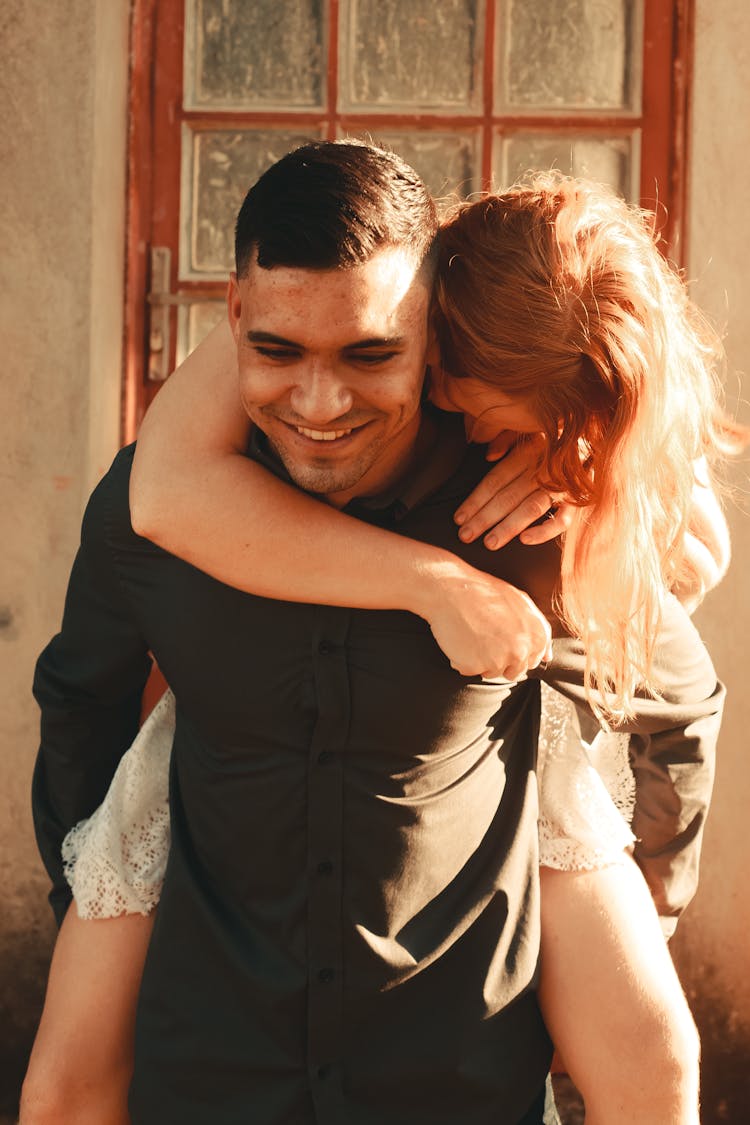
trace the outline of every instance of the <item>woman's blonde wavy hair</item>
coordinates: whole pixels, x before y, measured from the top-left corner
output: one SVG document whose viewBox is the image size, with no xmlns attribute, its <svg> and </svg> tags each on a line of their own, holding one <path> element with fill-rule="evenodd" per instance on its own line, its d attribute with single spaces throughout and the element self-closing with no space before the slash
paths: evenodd
<svg viewBox="0 0 750 1125">
<path fill-rule="evenodd" d="M 558 611 L 567 628 L 582 639 L 587 653 L 586 684 L 600 717 L 614 723 L 632 713 L 633 693 L 640 687 L 658 694 L 652 671 L 654 645 L 665 591 L 685 578 L 684 537 L 688 529 L 697 460 L 705 457 L 711 466 L 740 441 L 740 432 L 719 409 L 720 340 L 687 296 L 684 284 L 658 251 L 653 215 L 631 207 L 602 186 L 552 173 L 534 174 L 507 191 L 457 206 L 441 228 L 435 317 L 444 370 L 455 377 L 474 377 L 522 400 L 539 419 L 548 440 L 540 478 L 550 491 L 562 493 L 579 508 L 564 539 Z"/>
</svg>

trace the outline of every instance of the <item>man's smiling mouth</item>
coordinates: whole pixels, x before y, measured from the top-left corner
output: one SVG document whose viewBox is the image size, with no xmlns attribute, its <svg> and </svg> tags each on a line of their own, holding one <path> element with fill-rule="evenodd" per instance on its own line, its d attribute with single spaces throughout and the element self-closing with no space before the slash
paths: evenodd
<svg viewBox="0 0 750 1125">
<path fill-rule="evenodd" d="M 324 429 L 300 425 L 295 422 L 284 421 L 284 425 L 303 442 L 312 442 L 322 444 L 339 444 L 344 445 L 356 438 L 358 434 L 369 426 L 371 420 L 344 427 L 340 426 L 336 428 Z"/>
<path fill-rule="evenodd" d="M 295 428 L 299 434 L 316 441 L 333 441 L 349 435 L 353 432 L 353 428 L 325 431 L 297 426 Z"/>
</svg>

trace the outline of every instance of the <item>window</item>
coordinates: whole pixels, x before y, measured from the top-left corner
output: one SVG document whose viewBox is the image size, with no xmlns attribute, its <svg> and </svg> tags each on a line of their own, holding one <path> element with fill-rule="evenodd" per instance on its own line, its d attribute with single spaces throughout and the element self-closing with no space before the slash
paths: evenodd
<svg viewBox="0 0 750 1125">
<path fill-rule="evenodd" d="M 132 438 L 145 408 L 164 377 L 222 315 L 226 277 L 232 266 L 232 223 L 247 188 L 271 162 L 305 139 L 364 135 L 389 144 L 414 165 L 437 196 L 505 186 L 528 168 L 552 166 L 609 182 L 626 197 L 665 213 L 664 237 L 674 253 L 682 213 L 687 0 L 329 0 L 136 0 L 133 29 L 125 437 Z"/>
</svg>

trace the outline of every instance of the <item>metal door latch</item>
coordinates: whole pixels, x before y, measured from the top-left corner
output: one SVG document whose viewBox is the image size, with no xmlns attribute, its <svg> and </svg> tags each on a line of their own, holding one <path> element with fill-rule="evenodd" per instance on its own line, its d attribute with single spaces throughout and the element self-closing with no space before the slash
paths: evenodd
<svg viewBox="0 0 750 1125">
<path fill-rule="evenodd" d="M 173 302 L 170 299 L 170 284 L 171 250 L 167 247 L 151 247 L 151 290 L 147 298 L 150 305 L 148 375 L 149 381 L 162 382 L 168 377 L 170 364 L 170 307 Z"/>
</svg>

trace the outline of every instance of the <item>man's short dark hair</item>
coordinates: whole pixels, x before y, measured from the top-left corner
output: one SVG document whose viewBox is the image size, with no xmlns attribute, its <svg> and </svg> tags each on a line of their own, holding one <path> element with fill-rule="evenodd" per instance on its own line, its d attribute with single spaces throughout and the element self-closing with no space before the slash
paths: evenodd
<svg viewBox="0 0 750 1125">
<path fill-rule="evenodd" d="M 291 152 L 269 168 L 247 193 L 238 216 L 235 234 L 235 253 L 237 274 L 244 277 L 256 252 L 258 265 L 267 270 L 276 266 L 316 269 L 347 268 L 367 261 L 382 248 L 404 246 L 420 265 L 431 266 L 438 224 L 435 207 L 429 192 L 417 173 L 395 153 L 356 140 L 309 143 Z"/>
</svg>

